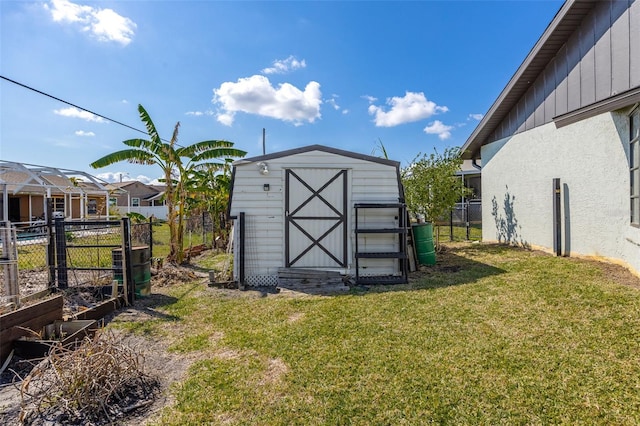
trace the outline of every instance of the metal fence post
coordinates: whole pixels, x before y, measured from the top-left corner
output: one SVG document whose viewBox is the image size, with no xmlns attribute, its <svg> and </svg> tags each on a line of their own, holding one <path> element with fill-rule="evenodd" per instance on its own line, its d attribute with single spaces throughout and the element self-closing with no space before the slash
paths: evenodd
<svg viewBox="0 0 640 426">
<path fill-rule="evenodd" d="M 470 227 L 469 212 L 470 204 L 469 200 L 466 200 L 464 207 L 464 211 L 466 227 L 466 240 L 469 241 L 470 239 Z"/>
<path fill-rule="evenodd" d="M 122 245 L 122 255 L 123 285 L 126 290 L 125 297 L 126 304 L 133 302 L 135 293 L 135 284 L 132 278 L 132 272 L 130 233 L 130 225 L 128 216 L 121 219 Z"/>
<path fill-rule="evenodd" d="M 149 219 L 149 233 L 148 231 L 149 239 L 148 243 L 149 249 L 150 257 L 153 257 L 153 214 Z"/>
<path fill-rule="evenodd" d="M 450 234 L 450 240 L 451 242 L 454 241 L 453 221 L 453 218 L 454 214 L 452 209 L 450 212 L 450 230 L 449 228 Z"/>
<path fill-rule="evenodd" d="M 68 289 L 67 260 L 67 255 L 65 227 L 63 218 L 55 218 L 55 237 L 56 243 L 55 247 L 56 255 L 57 281 L 57 285 L 59 289 Z"/>
<path fill-rule="evenodd" d="M 55 238 L 54 225 L 52 220 L 53 202 L 52 198 L 47 198 L 46 205 L 46 212 L 47 234 L 48 238 L 47 255 L 48 277 L 48 287 L 52 289 L 55 285 L 56 278 L 55 277 L 55 254 L 56 250 L 55 245 Z"/>
<path fill-rule="evenodd" d="M 240 212 L 239 217 L 239 228 L 240 233 L 239 238 L 239 256 L 240 260 L 239 269 L 239 287 L 244 290 L 245 278 L 245 247 L 246 243 L 245 232 L 245 212 Z"/>
</svg>

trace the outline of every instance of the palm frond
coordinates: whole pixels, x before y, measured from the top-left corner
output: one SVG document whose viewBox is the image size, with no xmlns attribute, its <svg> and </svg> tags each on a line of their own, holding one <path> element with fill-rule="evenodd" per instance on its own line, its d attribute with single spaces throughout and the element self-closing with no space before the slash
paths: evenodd
<svg viewBox="0 0 640 426">
<path fill-rule="evenodd" d="M 180 122 L 177 122 L 174 128 L 174 129 L 171 140 L 170 141 L 170 145 L 173 146 L 176 144 L 177 144 L 178 138 L 179 129 L 180 125 Z"/>
<path fill-rule="evenodd" d="M 102 168 L 122 161 L 126 161 L 130 163 L 147 165 L 152 164 L 156 164 L 156 159 L 151 153 L 138 149 L 126 149 L 109 154 L 97 160 L 89 165 L 93 168 Z"/>
<path fill-rule="evenodd" d="M 225 159 L 241 158 L 245 156 L 246 152 L 238 149 L 232 148 L 222 147 L 214 148 L 195 153 L 191 158 L 192 163 L 214 159 L 222 160 Z"/>
<path fill-rule="evenodd" d="M 208 162 L 195 164 L 190 168 L 195 172 L 197 172 L 203 175 L 207 175 L 214 174 L 224 169 L 224 163 L 219 163 Z"/>
<path fill-rule="evenodd" d="M 161 139 L 153 122 L 151 118 L 147 112 L 141 104 L 139 104 L 138 107 L 139 114 L 141 119 L 145 125 L 147 132 L 151 138 L 151 142 L 158 145 L 161 143 Z"/>
</svg>

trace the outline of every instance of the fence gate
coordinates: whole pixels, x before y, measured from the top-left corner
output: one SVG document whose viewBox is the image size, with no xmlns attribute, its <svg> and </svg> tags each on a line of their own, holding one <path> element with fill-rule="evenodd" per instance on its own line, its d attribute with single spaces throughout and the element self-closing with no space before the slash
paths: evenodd
<svg viewBox="0 0 640 426">
<path fill-rule="evenodd" d="M 99 287 L 112 284 L 114 280 L 120 281 L 127 290 L 127 299 L 131 301 L 134 297 L 135 288 L 132 275 L 132 267 L 131 227 L 128 217 L 118 221 L 89 221 L 75 222 L 56 219 L 51 229 L 51 235 L 48 252 L 48 263 L 50 271 L 50 287 L 61 289 L 80 287 Z"/>
</svg>

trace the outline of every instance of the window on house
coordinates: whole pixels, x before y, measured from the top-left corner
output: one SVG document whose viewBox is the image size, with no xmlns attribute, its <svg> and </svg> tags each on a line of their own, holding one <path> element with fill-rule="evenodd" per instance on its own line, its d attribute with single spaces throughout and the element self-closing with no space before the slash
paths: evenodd
<svg viewBox="0 0 640 426">
<path fill-rule="evenodd" d="M 140 205 L 140 198 L 131 198 L 131 206 L 135 207 L 139 207 Z"/>
<path fill-rule="evenodd" d="M 88 200 L 87 211 L 88 209 L 88 214 L 97 214 L 97 200 L 95 199 L 92 199 Z"/>
<path fill-rule="evenodd" d="M 54 197 L 53 200 L 53 211 L 56 212 L 64 212 L 64 207 L 65 201 L 64 203 L 64 198 Z"/>
<path fill-rule="evenodd" d="M 117 206 L 117 198 L 109 198 L 109 206 Z"/>
<path fill-rule="evenodd" d="M 630 153 L 629 157 L 630 169 L 630 212 L 631 224 L 638 226 L 640 226 L 640 107 L 636 107 L 630 116 Z"/>
</svg>

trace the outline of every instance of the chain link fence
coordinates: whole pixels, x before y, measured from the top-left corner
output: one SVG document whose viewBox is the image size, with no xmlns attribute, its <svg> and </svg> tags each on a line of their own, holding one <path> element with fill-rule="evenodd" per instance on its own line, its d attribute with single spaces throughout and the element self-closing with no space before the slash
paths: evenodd
<svg viewBox="0 0 640 426">
<path fill-rule="evenodd" d="M 450 213 L 449 218 L 444 219 L 437 222 L 434 231 L 434 237 L 440 242 L 463 241 L 482 241 L 482 208 L 480 200 L 471 200 L 463 203 L 456 203 L 455 207 Z"/>
<path fill-rule="evenodd" d="M 0 238 L 0 259 L 8 247 L 15 247 L 16 254 L 12 261 L 6 261 L 7 267 L 0 267 L 0 300 L 12 299 L 16 296 L 24 299 L 44 291 L 64 290 L 83 287 L 100 287 L 123 281 L 123 249 L 132 256 L 131 265 L 133 282 L 148 280 L 148 264 L 153 244 L 153 226 L 151 222 L 131 225 L 128 219 L 112 221 L 66 221 L 60 220 L 47 224 L 40 224 L 36 227 L 22 227 L 18 228 L 7 222 L 16 238 L 10 245 L 6 238 Z M 17 275 L 8 268 L 17 266 Z M 19 294 L 15 294 L 17 288 Z"/>
<path fill-rule="evenodd" d="M 36 227 L 26 227 L 15 233 L 16 239 L 15 243 L 17 270 L 17 281 L 24 294 L 33 294 L 48 288 L 50 280 L 50 270 L 48 266 L 48 262 L 49 244 L 50 238 L 47 227 L 40 225 Z M 3 299 L 8 296 L 9 280 L 14 279 L 8 267 L 1 267 L 0 272 L 0 298 Z M 4 257 L 7 251 L 11 243 L 3 239 L 0 243 Z"/>
<path fill-rule="evenodd" d="M 202 213 L 194 214 L 188 217 L 185 223 L 184 239 L 183 239 L 185 249 L 198 245 L 203 244 L 208 247 L 219 249 L 224 249 L 228 244 L 229 224 L 224 213 L 216 217 L 207 211 Z"/>
<path fill-rule="evenodd" d="M 63 288 L 85 286 L 100 286 L 111 284 L 114 279 L 114 257 L 117 251 L 122 252 L 125 231 L 122 221 L 71 222 L 64 222 L 60 220 L 55 222 L 53 236 L 55 240 L 55 258 L 50 263 L 55 271 L 55 283 L 58 288 Z"/>
</svg>

